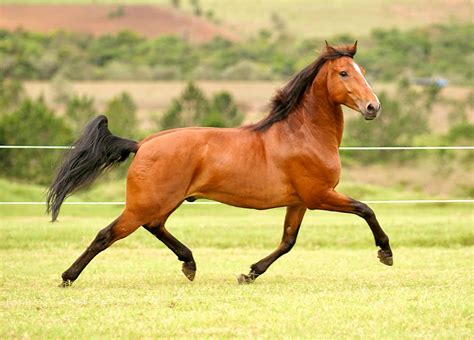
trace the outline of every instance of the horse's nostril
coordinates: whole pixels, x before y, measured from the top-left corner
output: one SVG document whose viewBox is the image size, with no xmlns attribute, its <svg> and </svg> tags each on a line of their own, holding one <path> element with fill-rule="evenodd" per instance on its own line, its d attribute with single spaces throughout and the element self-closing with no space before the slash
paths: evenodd
<svg viewBox="0 0 474 340">
<path fill-rule="evenodd" d="M 366 107 L 366 112 L 370 114 L 376 114 L 380 109 L 380 104 L 376 103 L 369 103 Z"/>
</svg>

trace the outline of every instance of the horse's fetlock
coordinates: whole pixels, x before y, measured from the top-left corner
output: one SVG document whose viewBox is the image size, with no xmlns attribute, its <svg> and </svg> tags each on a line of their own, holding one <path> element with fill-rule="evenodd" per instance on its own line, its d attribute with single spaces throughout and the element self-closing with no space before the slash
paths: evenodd
<svg viewBox="0 0 474 340">
<path fill-rule="evenodd" d="M 377 246 L 381 247 L 381 249 L 390 249 L 389 243 L 389 239 L 386 235 L 379 238 L 376 243 Z"/>
<path fill-rule="evenodd" d="M 78 276 L 73 274 L 68 271 L 67 271 L 63 273 L 62 273 L 61 277 L 64 283 L 65 282 L 73 282 L 77 277 Z"/>
<path fill-rule="evenodd" d="M 249 275 L 255 275 L 257 276 L 265 272 L 266 268 L 261 264 L 260 263 L 256 263 L 250 266 L 251 270 Z"/>
<path fill-rule="evenodd" d="M 188 263 L 194 263 L 193 255 L 190 249 L 184 249 L 182 253 L 182 254 L 179 255 L 178 258 L 180 261 Z"/>
</svg>

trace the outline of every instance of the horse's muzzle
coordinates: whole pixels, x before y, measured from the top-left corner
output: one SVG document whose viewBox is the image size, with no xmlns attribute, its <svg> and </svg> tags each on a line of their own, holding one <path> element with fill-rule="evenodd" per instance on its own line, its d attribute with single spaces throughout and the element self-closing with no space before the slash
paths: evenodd
<svg viewBox="0 0 474 340">
<path fill-rule="evenodd" d="M 372 120 L 376 118 L 378 113 L 380 112 L 381 107 L 380 103 L 376 102 L 371 102 L 367 104 L 363 110 L 361 110 L 363 117 L 367 120 Z"/>
</svg>

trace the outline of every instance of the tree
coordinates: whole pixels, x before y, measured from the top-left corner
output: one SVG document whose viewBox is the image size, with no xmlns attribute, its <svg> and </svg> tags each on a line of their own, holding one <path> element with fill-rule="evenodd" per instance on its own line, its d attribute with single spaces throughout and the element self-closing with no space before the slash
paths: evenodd
<svg viewBox="0 0 474 340">
<path fill-rule="evenodd" d="M 17 108 L 20 103 L 25 97 L 25 93 L 24 89 L 22 85 L 19 81 L 10 79 L 0 79 L 0 117 L 4 116 L 9 112 Z"/>
<path fill-rule="evenodd" d="M 169 109 L 165 113 L 161 121 L 161 127 L 165 129 L 198 125 L 202 120 L 208 111 L 209 109 L 209 104 L 202 90 L 196 86 L 194 82 L 190 81 L 178 99 L 174 99 Z"/>
<path fill-rule="evenodd" d="M 68 145 L 72 143 L 72 136 L 71 131 L 63 119 L 55 116 L 53 111 L 47 107 L 42 97 L 35 100 L 24 99 L 17 110 L 3 117 L 0 121 L 0 144 L 17 145 Z M 41 184 L 46 184 L 50 182 L 58 162 L 60 152 L 52 151 L 44 152 L 44 150 L 20 149 L 22 150 L 2 150 L 2 157 L 0 157 L 0 172 L 6 177 L 22 179 Z"/>
<path fill-rule="evenodd" d="M 202 125 L 206 126 L 223 127 L 230 127 L 238 125 L 242 122 L 243 117 L 242 113 L 238 110 L 237 106 L 234 101 L 232 96 L 229 92 L 223 91 L 217 93 L 213 96 L 209 111 L 202 121 Z"/>
<path fill-rule="evenodd" d="M 239 111 L 231 95 L 227 92 L 222 92 L 216 93 L 210 101 L 206 97 L 202 90 L 197 87 L 193 82 L 189 82 L 180 97 L 174 99 L 172 103 L 160 121 L 161 128 L 166 129 L 190 126 L 202 126 L 225 127 L 234 126 L 241 123 L 243 116 Z"/>
<path fill-rule="evenodd" d="M 137 134 L 137 128 L 136 105 L 130 95 L 123 91 L 121 94 L 111 99 L 107 104 L 104 114 L 108 117 L 110 130 L 115 134 L 119 136 L 131 138 Z"/>
<path fill-rule="evenodd" d="M 65 115 L 68 123 L 76 135 L 80 133 L 90 119 L 97 115 L 94 105 L 94 98 L 86 95 L 79 96 L 75 95 L 68 99 L 66 106 Z"/>
</svg>

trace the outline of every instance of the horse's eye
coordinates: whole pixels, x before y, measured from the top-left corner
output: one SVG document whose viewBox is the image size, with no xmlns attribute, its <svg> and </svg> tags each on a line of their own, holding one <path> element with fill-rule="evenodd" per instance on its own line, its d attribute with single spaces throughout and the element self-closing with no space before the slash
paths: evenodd
<svg viewBox="0 0 474 340">
<path fill-rule="evenodd" d="M 347 77 L 348 75 L 346 71 L 342 71 L 338 73 L 343 77 Z"/>
</svg>

